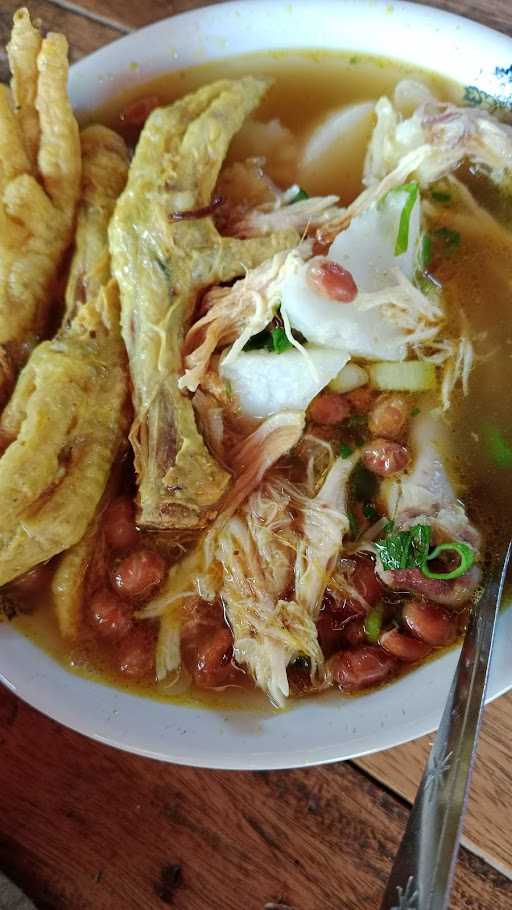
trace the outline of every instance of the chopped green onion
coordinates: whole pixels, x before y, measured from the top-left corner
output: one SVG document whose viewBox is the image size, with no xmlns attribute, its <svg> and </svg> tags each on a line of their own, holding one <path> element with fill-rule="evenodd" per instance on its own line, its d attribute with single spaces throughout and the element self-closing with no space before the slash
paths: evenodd
<svg viewBox="0 0 512 910">
<path fill-rule="evenodd" d="M 465 574 L 471 567 L 475 560 L 474 550 L 467 544 L 454 541 L 441 544 L 429 552 L 431 536 L 431 527 L 427 525 L 416 525 L 406 531 L 393 534 L 393 522 L 389 522 L 385 529 L 386 537 L 374 543 L 385 570 L 397 570 L 413 568 L 419 568 L 424 576 L 431 579 L 450 580 L 455 579 Z M 441 553 L 446 551 L 452 551 L 457 553 L 460 558 L 459 565 L 453 570 L 446 572 L 434 572 L 428 566 L 428 562 L 438 558 Z"/>
<path fill-rule="evenodd" d="M 424 563 L 421 567 L 421 571 L 427 578 L 445 580 L 450 580 L 458 578 L 465 574 L 471 568 L 475 561 L 475 554 L 473 548 L 467 544 L 460 542 L 448 542 L 439 545 L 428 555 Z M 447 572 L 433 572 L 428 567 L 427 562 L 436 559 L 441 553 L 447 551 L 456 552 L 460 558 L 459 564 L 454 570 Z"/>
<path fill-rule="evenodd" d="M 420 408 L 418 407 L 416 407 L 412 409 L 410 417 L 414 417 L 418 416 L 421 412 Z"/>
<path fill-rule="evenodd" d="M 358 523 L 355 516 L 353 512 L 349 511 L 348 510 L 347 515 L 349 523 L 351 536 L 355 539 L 357 537 L 359 529 Z"/>
<path fill-rule="evenodd" d="M 378 552 L 384 569 L 394 570 L 421 567 L 428 557 L 431 535 L 431 526 L 418 524 L 407 530 L 393 534 L 389 534 L 382 540 L 375 543 Z"/>
<path fill-rule="evenodd" d="M 341 458 L 345 459 L 351 456 L 353 452 L 353 450 L 347 443 L 343 442 L 340 445 L 339 454 Z"/>
<path fill-rule="evenodd" d="M 265 350 L 279 354 L 289 349 L 293 346 L 286 334 L 285 329 L 280 325 L 266 329 L 252 336 L 243 347 L 243 351 Z"/>
<path fill-rule="evenodd" d="M 379 514 L 375 508 L 372 503 L 365 503 L 362 508 L 363 514 L 367 519 L 372 520 L 377 518 Z"/>
<path fill-rule="evenodd" d="M 427 268 L 430 263 L 431 259 L 431 255 L 432 243 L 430 235 L 427 233 L 425 233 L 422 238 L 421 255 L 421 264 L 424 269 Z"/>
<path fill-rule="evenodd" d="M 310 198 L 309 194 L 302 188 L 299 188 L 297 193 L 292 199 L 289 204 L 292 205 L 296 203 Z"/>
<path fill-rule="evenodd" d="M 444 244 L 447 249 L 455 249 L 461 244 L 461 237 L 458 232 L 447 227 L 442 227 L 433 232 L 434 237 L 439 238 Z"/>
<path fill-rule="evenodd" d="M 378 642 L 382 628 L 384 609 L 382 603 L 371 609 L 367 615 L 364 624 L 364 630 L 367 638 L 370 643 L 375 644 Z"/>
<path fill-rule="evenodd" d="M 271 350 L 279 354 L 293 347 L 293 346 L 287 336 L 284 328 L 280 327 L 275 327 L 271 333 Z"/>
<path fill-rule="evenodd" d="M 407 199 L 402 209 L 395 245 L 394 255 L 399 256 L 407 251 L 409 242 L 409 228 L 411 215 L 416 201 L 418 197 L 419 189 L 417 182 L 412 182 L 396 188 L 393 192 L 403 192 L 407 193 Z"/>
<path fill-rule="evenodd" d="M 501 468 L 512 468 L 512 449 L 498 428 L 493 425 L 487 425 L 484 429 L 484 436 L 488 453 L 496 465 Z"/>
<path fill-rule="evenodd" d="M 446 204 L 451 202 L 451 194 L 448 192 L 433 190 L 432 189 L 431 194 L 432 199 L 438 202 Z"/>
</svg>

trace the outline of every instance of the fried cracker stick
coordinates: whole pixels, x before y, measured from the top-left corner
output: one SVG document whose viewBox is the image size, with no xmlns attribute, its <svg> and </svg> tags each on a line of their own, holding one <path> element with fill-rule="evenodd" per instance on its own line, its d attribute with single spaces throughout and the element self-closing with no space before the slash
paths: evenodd
<svg viewBox="0 0 512 910">
<path fill-rule="evenodd" d="M 75 245 L 66 292 L 65 325 L 71 320 L 82 305 L 94 299 L 110 278 L 110 260 L 108 246 L 108 224 L 118 196 L 124 187 L 128 171 L 128 153 L 123 139 L 110 129 L 99 125 L 94 125 L 82 130 L 81 137 L 83 173 L 81 198 L 78 213 Z M 115 494 L 119 481 L 119 471 L 114 467 L 95 513 L 82 538 L 63 554 L 52 581 L 52 598 L 60 633 L 65 638 L 74 639 L 79 632 L 81 610 L 90 565 L 98 548 L 101 550 L 101 515 Z M 120 443 L 121 448 L 127 443 L 123 436 Z"/>
<path fill-rule="evenodd" d="M 79 305 L 94 298 L 110 277 L 110 258 L 108 244 L 108 225 L 118 197 L 125 185 L 128 171 L 128 153 L 124 141 L 117 133 L 101 125 L 92 125 L 81 131 L 82 161 L 82 187 L 78 214 L 73 256 L 65 295 L 66 305 L 64 321 L 70 321 Z"/>
<path fill-rule="evenodd" d="M 64 253 L 71 241 L 80 186 L 81 162 L 78 128 L 67 95 L 67 42 L 62 35 L 51 33 L 43 40 L 32 24 L 27 9 L 19 9 L 15 15 L 8 53 L 12 76 L 12 95 L 5 86 L 0 86 L 0 405 L 6 400 L 18 371 L 44 328 L 51 303 L 52 288 Z"/>
<path fill-rule="evenodd" d="M 122 306 L 122 332 L 129 356 L 135 417 L 130 436 L 134 450 L 139 486 L 139 524 L 155 528 L 199 528 L 216 515 L 218 504 L 231 478 L 208 450 L 197 427 L 191 400 L 179 391 L 177 383 L 182 369 L 182 344 L 199 292 L 210 285 L 230 281 L 279 251 L 297 244 L 297 232 L 288 230 L 265 237 L 242 240 L 219 236 L 210 213 L 211 196 L 230 142 L 248 114 L 257 106 L 268 86 L 267 80 L 247 77 L 239 81 L 221 81 L 205 87 L 166 108 L 157 109 L 149 117 L 140 138 L 130 170 L 127 187 L 117 205 L 109 230 L 113 274 L 119 282 Z"/>
<path fill-rule="evenodd" d="M 98 541 L 101 522 L 102 511 L 98 508 L 98 513 L 89 525 L 83 537 L 73 546 L 63 554 L 52 580 L 52 600 L 59 630 L 62 637 L 71 640 L 76 638 L 79 632 L 81 612 L 86 586 L 86 580 Z"/>
<path fill-rule="evenodd" d="M 15 13 L 10 43 L 7 47 L 8 57 L 12 76 L 11 81 L 11 90 L 17 119 L 25 150 L 27 154 L 32 172 L 35 172 L 40 139 L 40 128 L 38 112 L 36 108 L 37 84 L 37 59 L 41 49 L 42 39 L 40 31 L 31 24 L 30 17 L 26 9 L 20 9 Z"/>
<path fill-rule="evenodd" d="M 102 286 L 107 285 L 111 277 L 108 244 L 108 224 L 117 197 L 125 185 L 128 169 L 128 152 L 124 141 L 117 133 L 103 126 L 95 125 L 85 129 L 82 134 L 82 192 L 78 212 L 75 245 L 66 292 L 67 307 L 63 323 L 64 329 L 76 314 L 79 305 L 93 301 L 97 297 Z M 24 418 L 26 399 L 32 392 L 31 372 L 27 367 L 18 377 L 15 393 L 0 418 L 0 433 L 3 438 L 13 441 L 17 436 Z"/>
<path fill-rule="evenodd" d="M 54 340 L 41 343 L 33 352 L 19 379 L 11 400 L 5 410 L 2 423 L 16 436 L 0 459 L 0 501 L 2 505 L 2 519 L 0 527 L 0 586 L 81 540 L 93 520 L 126 429 L 125 405 L 127 392 L 125 354 L 119 331 L 119 310 L 117 286 L 113 281 L 100 291 L 97 298 L 82 306 L 70 325 L 62 330 Z"/>
</svg>

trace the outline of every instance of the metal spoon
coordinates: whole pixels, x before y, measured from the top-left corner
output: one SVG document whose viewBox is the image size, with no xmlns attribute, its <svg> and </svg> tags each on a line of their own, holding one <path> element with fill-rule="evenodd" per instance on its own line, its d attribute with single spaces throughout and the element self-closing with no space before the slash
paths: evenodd
<svg viewBox="0 0 512 910">
<path fill-rule="evenodd" d="M 381 905 L 379 910 L 443 910 L 447 907 L 453 878 L 472 768 L 475 755 L 484 701 L 496 621 L 502 597 L 512 546 L 511 541 L 502 559 L 495 565 L 482 595 L 470 618 L 458 664 L 444 711 L 402 840 L 397 852 Z"/>
</svg>

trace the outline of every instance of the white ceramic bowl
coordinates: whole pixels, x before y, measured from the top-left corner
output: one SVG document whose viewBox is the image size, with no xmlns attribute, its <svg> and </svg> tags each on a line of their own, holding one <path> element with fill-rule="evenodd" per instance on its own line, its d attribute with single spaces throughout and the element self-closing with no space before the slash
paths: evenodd
<svg viewBox="0 0 512 910">
<path fill-rule="evenodd" d="M 163 703 L 131 695 L 72 675 L 5 623 L 0 628 L 0 677 L 6 685 L 33 706 L 66 725 L 99 740 L 136 753 L 185 764 L 226 769 L 267 769 L 303 766 L 344 759 L 391 747 L 430 731 L 437 726 L 457 659 L 456 651 L 367 696 L 354 699 L 306 700 L 287 712 L 266 715 L 237 711 L 230 714 Z M 73 66 L 71 74 L 71 96 L 78 113 L 101 104 L 118 91 L 163 72 L 245 52 L 285 48 L 324 48 L 364 52 L 396 58 L 437 71 L 460 82 L 499 96 L 511 95 L 512 41 L 496 32 L 449 14 L 403 2 L 390 3 L 373 0 L 294 0 L 244 0 L 214 6 L 162 21 L 118 41 Z M 512 633 L 512 609 L 500 617 L 489 687 L 490 700 L 512 687 L 510 648 Z"/>
</svg>

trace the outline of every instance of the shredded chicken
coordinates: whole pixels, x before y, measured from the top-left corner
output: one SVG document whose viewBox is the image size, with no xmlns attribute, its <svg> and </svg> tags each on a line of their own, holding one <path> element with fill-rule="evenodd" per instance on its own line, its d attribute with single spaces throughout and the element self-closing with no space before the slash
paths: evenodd
<svg viewBox="0 0 512 910">
<path fill-rule="evenodd" d="M 454 172 L 462 161 L 467 158 L 474 164 L 485 169 L 496 183 L 501 183 L 512 166 L 512 127 L 498 121 L 480 109 L 456 107 L 452 104 L 428 101 L 419 107 L 410 118 L 401 121 L 389 98 L 383 97 L 376 104 L 377 123 L 368 149 L 364 170 L 364 181 L 367 187 L 341 215 L 319 230 L 320 239 L 327 242 L 348 225 L 353 217 L 360 213 L 391 189 L 402 184 L 413 174 L 423 187 Z"/>
<path fill-rule="evenodd" d="M 207 308 L 206 314 L 191 326 L 184 343 L 184 357 L 185 371 L 178 381 L 179 388 L 195 391 L 208 367 L 210 359 L 215 350 L 233 343 L 232 349 L 227 356 L 227 360 L 233 360 L 252 336 L 265 328 L 272 319 L 279 301 L 279 283 L 282 269 L 289 253 L 283 250 L 247 273 L 246 277 L 238 281 L 230 288 L 215 288 L 207 294 L 204 304 Z"/>
<path fill-rule="evenodd" d="M 318 491 L 320 486 L 328 471 L 332 466 L 334 462 L 333 446 L 325 440 L 308 432 L 302 438 L 298 452 L 299 456 L 306 462 L 306 491 L 309 497 L 313 498 Z"/>
<path fill-rule="evenodd" d="M 159 637 L 157 648 L 157 666 L 162 670 L 178 669 L 179 663 L 175 664 L 164 650 L 168 641 L 172 641 L 175 654 L 180 654 L 176 649 L 176 638 L 179 634 L 184 607 L 196 598 L 212 601 L 219 592 L 223 582 L 223 576 L 216 557 L 218 535 L 243 503 L 259 485 L 269 468 L 298 443 L 304 428 L 304 415 L 290 412 L 266 419 L 232 454 L 231 465 L 236 473 L 236 479 L 225 500 L 221 511 L 196 548 L 172 567 L 157 597 L 148 603 L 140 613 L 141 618 L 167 617 L 167 628 L 174 628 L 174 635 L 169 638 L 163 633 Z"/>
<path fill-rule="evenodd" d="M 314 619 L 309 610 L 295 600 L 286 600 L 282 598 L 291 577 L 295 543 L 288 496 L 275 486 L 265 487 L 253 494 L 242 511 L 231 519 L 219 534 L 217 548 L 217 557 L 222 565 L 224 582 L 220 593 L 234 638 L 234 655 L 238 663 L 247 668 L 258 686 L 265 690 L 274 704 L 282 708 L 289 693 L 287 665 L 298 656 L 310 658 L 312 676 L 323 661 L 317 637 Z"/>
<path fill-rule="evenodd" d="M 415 170 L 421 185 L 427 185 L 455 170 L 464 158 L 468 158 L 471 162 L 488 170 L 495 181 L 500 182 L 505 173 L 512 165 L 512 127 L 498 121 L 485 111 L 476 108 L 460 107 L 447 103 L 428 101 L 420 106 L 411 117 L 401 121 L 388 98 L 381 98 L 376 106 L 377 124 L 369 146 L 364 169 L 364 181 L 369 186 L 381 180 L 398 166 L 404 155 L 421 149 L 423 153 L 422 161 Z"/>
<path fill-rule="evenodd" d="M 261 471 L 245 504 L 231 502 L 197 548 L 171 569 L 164 591 L 140 612 L 144 618 L 159 616 L 166 622 L 157 646 L 157 662 L 161 675 L 176 669 L 177 641 L 183 607 L 199 597 L 211 601 L 220 595 L 234 636 L 234 652 L 236 661 L 247 668 L 259 686 L 266 691 L 275 705 L 282 706 L 288 694 L 286 667 L 297 656 L 310 658 L 312 677 L 317 676 L 323 662 L 317 639 L 315 623 L 324 593 L 349 524 L 346 512 L 346 493 L 348 478 L 359 456 L 355 454 L 349 459 L 338 459 L 332 464 L 317 495 L 311 499 L 278 475 L 260 485 Z M 294 529 L 292 516 L 294 511 L 303 517 L 303 537 Z M 252 433 L 250 445 L 242 447 L 246 458 L 257 437 Z M 283 595 L 291 588 L 295 594 L 286 600 Z"/>
<path fill-rule="evenodd" d="M 292 228 L 301 234 L 315 230 L 322 225 L 340 216 L 342 210 L 337 205 L 340 198 L 334 195 L 319 197 L 313 197 L 301 200 L 292 204 L 281 204 L 271 206 L 266 203 L 245 212 L 238 221 L 234 221 L 231 225 L 231 231 L 239 237 L 248 237 L 268 234 L 278 230 L 283 230 Z"/>
<path fill-rule="evenodd" d="M 235 474 L 236 479 L 224 505 L 220 515 L 232 514 L 238 506 L 261 481 L 265 474 L 278 459 L 292 450 L 299 441 L 304 428 L 305 418 L 302 412 L 289 411 L 273 415 L 266 419 L 231 455 L 230 465 Z"/>
<path fill-rule="evenodd" d="M 347 488 L 350 475 L 360 455 L 356 452 L 346 459 L 337 458 L 332 465 L 327 474 L 320 490 L 314 498 L 304 498 L 298 503 L 302 513 L 303 531 L 297 545 L 297 551 L 295 565 L 295 595 L 298 603 L 306 608 L 310 616 L 317 618 L 323 595 L 336 560 L 342 546 L 343 537 L 349 528 L 349 521 L 347 513 Z"/>
<path fill-rule="evenodd" d="M 318 675 L 324 661 L 318 644 L 315 624 L 326 587 L 342 545 L 343 536 L 349 527 L 346 499 L 347 483 L 359 455 L 355 453 L 350 459 L 337 459 L 328 471 L 320 490 L 314 498 L 303 495 L 296 486 L 276 478 L 253 493 L 243 508 L 223 529 L 218 540 L 217 558 L 222 565 L 224 582 L 221 595 L 234 636 L 234 651 L 237 661 L 248 668 L 257 685 L 266 691 L 274 704 L 282 706 L 289 693 L 286 669 L 290 662 L 301 655 L 310 659 L 312 680 Z M 302 517 L 302 535 L 292 528 L 292 510 Z M 283 593 L 293 583 L 293 596 L 284 601 Z"/>
</svg>

